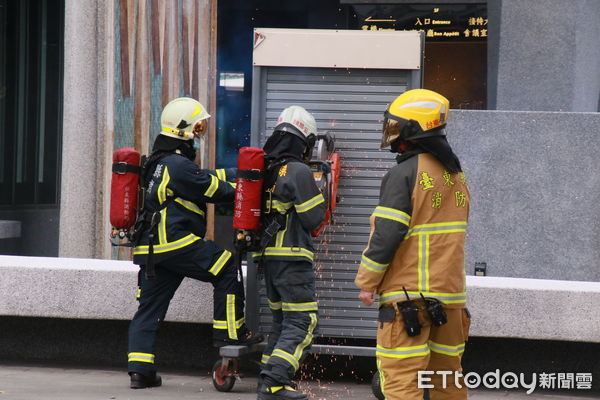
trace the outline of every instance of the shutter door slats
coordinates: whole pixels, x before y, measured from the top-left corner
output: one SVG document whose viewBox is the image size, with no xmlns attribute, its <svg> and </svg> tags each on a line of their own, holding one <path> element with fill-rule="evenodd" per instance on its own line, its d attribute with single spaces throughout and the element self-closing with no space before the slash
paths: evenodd
<svg viewBox="0 0 600 400">
<path fill-rule="evenodd" d="M 376 124 L 380 130 L 382 125 L 378 123 L 371 123 L 349 122 L 341 122 L 334 119 L 332 124 L 331 120 L 327 120 L 329 124 L 333 127 L 335 127 L 335 131 L 343 132 L 354 131 L 371 131 L 378 128 L 373 128 Z M 276 124 L 276 119 L 266 121 L 267 123 L 266 130 L 272 132 Z M 316 119 L 318 125 L 323 120 Z M 381 139 L 381 137 L 377 141 L 377 145 Z M 344 136 L 338 135 L 342 138 Z M 326 130 L 332 130 L 331 128 Z M 338 136 L 336 133 L 336 139 Z M 308 109 L 308 107 L 304 107 Z"/>
<path fill-rule="evenodd" d="M 347 178 L 351 179 L 357 177 L 362 177 L 360 178 L 369 177 L 375 177 L 379 179 L 383 178 L 387 170 L 369 170 L 350 168 L 346 168 L 341 171 L 341 175 L 342 179 Z"/>
<path fill-rule="evenodd" d="M 383 113 L 378 113 L 378 116 L 373 114 L 373 112 L 369 113 L 351 112 L 345 110 L 336 111 L 328 109 L 327 112 L 312 112 L 311 114 L 318 120 L 334 120 L 338 122 L 343 122 L 354 123 L 359 121 L 361 122 L 376 123 L 381 124 L 380 119 L 383 118 Z M 274 123 L 279 116 L 281 109 L 274 109 L 269 111 L 266 113 L 267 123 Z M 371 134 L 369 138 L 375 139 L 377 143 L 381 140 L 381 135 Z M 368 139 L 363 136 L 363 140 Z M 339 127 L 336 123 L 336 126 L 339 130 Z"/>
<path fill-rule="evenodd" d="M 268 94 L 267 101 L 272 100 L 280 100 L 288 104 L 290 99 L 295 99 L 296 103 L 299 101 L 303 101 L 307 104 L 322 102 L 322 103 L 331 102 L 335 102 L 339 96 L 333 93 L 304 93 L 290 91 L 286 92 L 277 92 Z M 366 101 L 372 101 L 382 105 L 382 110 L 385 110 L 385 105 L 389 103 L 391 94 L 371 95 L 368 96 L 363 94 L 346 94 L 344 98 L 347 102 L 363 103 Z M 270 107 L 266 110 L 276 109 L 274 106 L 269 105 Z M 378 114 L 382 115 L 382 111 Z"/>
<path fill-rule="evenodd" d="M 267 82 L 267 90 L 275 92 L 307 92 L 305 91 L 320 93 L 324 92 L 336 94 L 346 92 L 363 94 L 372 93 L 378 95 L 390 93 L 396 93 L 397 86 L 384 86 L 372 84 L 368 85 L 350 84 L 327 84 L 319 82 L 312 83 L 304 82 L 284 82 L 280 83 L 276 82 Z"/>
<path fill-rule="evenodd" d="M 387 102 L 363 104 L 365 102 L 351 102 L 347 101 L 334 104 L 330 102 L 321 102 L 311 101 L 311 109 L 316 113 L 320 111 L 331 112 L 337 112 L 350 114 L 354 113 L 371 112 L 382 118 L 383 113 L 381 110 L 385 108 Z M 278 118 L 278 114 L 277 110 L 282 110 L 289 105 L 288 99 L 284 100 L 271 99 L 269 106 L 270 106 L 269 113 L 272 112 L 276 114 L 274 118 Z"/>
</svg>

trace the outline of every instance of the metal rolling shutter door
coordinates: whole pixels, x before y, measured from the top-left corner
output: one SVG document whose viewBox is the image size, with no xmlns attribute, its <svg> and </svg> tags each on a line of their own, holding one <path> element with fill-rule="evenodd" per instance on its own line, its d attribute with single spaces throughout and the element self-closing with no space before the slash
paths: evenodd
<svg viewBox="0 0 600 400">
<path fill-rule="evenodd" d="M 358 291 L 353 282 L 359 264 L 361 253 L 367 244 L 369 233 L 369 216 L 377 204 L 381 178 L 394 163 L 394 157 L 389 152 L 380 150 L 382 114 L 388 104 L 401 93 L 410 88 L 412 70 L 372 70 L 268 67 L 263 69 L 260 95 L 261 105 L 259 144 L 263 144 L 273 129 L 279 113 L 287 106 L 294 104 L 303 106 L 315 116 L 320 132 L 334 132 L 336 139 L 336 148 L 342 159 L 341 179 L 338 192 L 340 201 L 334 214 L 334 222 L 315 243 L 317 250 L 315 264 L 317 279 L 316 285 L 319 304 L 319 335 L 329 337 L 374 338 L 376 333 L 376 308 L 361 308 L 357 297 Z M 270 331 L 271 314 L 267 304 L 263 283 L 259 282 L 259 318 L 261 330 Z"/>
</svg>

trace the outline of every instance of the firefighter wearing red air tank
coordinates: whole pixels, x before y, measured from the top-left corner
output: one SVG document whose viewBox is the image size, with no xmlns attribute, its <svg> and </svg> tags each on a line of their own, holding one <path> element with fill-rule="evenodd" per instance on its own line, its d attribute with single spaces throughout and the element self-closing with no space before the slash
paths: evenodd
<svg viewBox="0 0 600 400">
<path fill-rule="evenodd" d="M 132 389 L 161 386 L 161 379 L 156 373 L 154 348 L 157 330 L 167 311 L 170 301 L 185 276 L 211 283 L 214 288 L 213 301 L 214 305 L 213 340 L 216 346 L 227 344 L 251 344 L 261 341 L 263 337 L 248 332 L 244 317 L 244 291 L 230 252 L 221 248 L 213 242 L 204 239 L 206 231 L 206 203 L 233 203 L 235 170 L 201 170 L 193 161 L 196 155 L 194 140 L 205 136 L 209 115 L 202 104 L 192 98 L 179 98 L 167 103 L 161 115 L 161 130 L 154 143 L 152 153 L 144 166 L 142 176 L 145 193 L 144 206 L 139 219 L 143 225 L 134 249 L 134 263 L 140 265 L 138 298 L 139 306 L 129 328 L 128 367 Z M 198 299 L 188 299 L 194 302 Z"/>
<path fill-rule="evenodd" d="M 262 224 L 264 248 L 256 256 L 263 261 L 268 302 L 273 316 L 273 327 L 263 354 L 258 393 L 258 400 L 307 399 L 306 395 L 290 386 L 292 380 L 308 350 L 316 333 L 318 308 L 315 291 L 315 275 L 313 270 L 314 252 L 311 232 L 319 227 L 325 218 L 325 199 L 317 187 L 312 173 L 306 162 L 310 160 L 317 133 L 316 121 L 312 115 L 300 106 L 290 106 L 281 113 L 273 133 L 264 145 L 265 157 L 264 204 L 262 212 Z"/>
<path fill-rule="evenodd" d="M 466 296 L 464 262 L 464 246 L 470 202 L 469 190 L 459 161 L 446 139 L 445 128 L 449 110 L 449 101 L 439 94 L 426 89 L 417 89 L 404 92 L 389 107 L 384 116 L 382 148 L 390 146 L 392 152 L 398 153 L 397 164 L 382 179 L 379 203 L 371 216 L 371 233 L 355 281 L 360 290 L 359 298 L 367 307 L 374 303 L 374 294 L 379 294 L 379 317 L 377 337 L 377 360 L 382 390 L 387 400 L 422 400 L 424 391 L 418 387 L 418 371 L 462 371 L 461 362 L 470 323 L 470 317 L 466 308 Z M 441 399 L 462 400 L 467 398 L 466 387 L 458 388 L 452 375 L 443 386 L 441 374 L 432 374 L 430 396 L 432 400 Z"/>
</svg>

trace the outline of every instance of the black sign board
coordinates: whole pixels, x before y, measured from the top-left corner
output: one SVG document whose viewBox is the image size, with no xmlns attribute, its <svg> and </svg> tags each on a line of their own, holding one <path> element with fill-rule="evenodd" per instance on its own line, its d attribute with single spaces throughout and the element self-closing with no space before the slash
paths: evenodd
<svg viewBox="0 0 600 400">
<path fill-rule="evenodd" d="M 406 4 L 353 4 L 353 8 L 361 30 L 415 30 L 424 32 L 426 41 L 486 41 L 488 34 L 487 4 Z"/>
</svg>

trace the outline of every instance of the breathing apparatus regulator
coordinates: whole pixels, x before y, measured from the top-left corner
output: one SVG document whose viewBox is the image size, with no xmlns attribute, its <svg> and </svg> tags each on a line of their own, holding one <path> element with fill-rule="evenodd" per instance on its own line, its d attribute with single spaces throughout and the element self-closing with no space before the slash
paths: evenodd
<svg viewBox="0 0 600 400">
<path fill-rule="evenodd" d="M 159 223 L 160 210 L 169 205 L 169 201 L 162 204 L 160 209 L 148 216 L 144 210 L 144 197 L 147 185 L 146 176 L 161 158 L 153 155 L 143 156 L 134 148 L 124 147 L 114 151 L 113 156 L 110 204 L 111 242 L 112 246 L 134 247 L 144 230 L 151 229 Z M 180 147 L 184 148 L 189 147 L 188 154 L 182 154 L 189 158 L 194 158 L 190 155 L 195 151 L 190 142 L 195 139 L 202 138 L 206 132 L 207 120 L 210 116 L 203 105 L 192 98 L 183 97 L 174 99 L 165 106 L 161 114 L 161 130 L 158 134 L 190 143 Z M 127 239 L 128 243 L 119 244 L 118 239 Z"/>
</svg>

